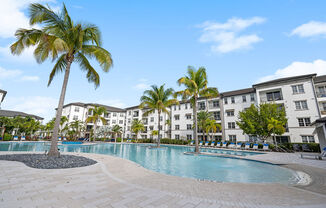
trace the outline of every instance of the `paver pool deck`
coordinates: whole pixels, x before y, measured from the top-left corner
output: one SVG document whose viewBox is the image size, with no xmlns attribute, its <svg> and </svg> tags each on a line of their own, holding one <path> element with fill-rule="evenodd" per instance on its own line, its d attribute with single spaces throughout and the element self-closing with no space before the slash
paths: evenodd
<svg viewBox="0 0 326 208">
<path fill-rule="evenodd" d="M 204 207 L 247 208 L 264 207 L 268 208 L 281 207 L 326 208 L 326 161 L 308 160 L 301 160 L 297 154 L 275 153 L 269 153 L 262 155 L 249 156 L 248 158 L 276 163 L 281 161 L 282 165 L 308 173 L 314 179 L 309 186 L 289 186 L 278 184 L 261 184 L 223 183 L 198 180 L 167 175 L 148 170 L 135 163 L 125 159 L 106 155 L 81 153 L 64 153 L 84 156 L 95 160 L 99 163 L 94 165 L 80 168 L 47 170 L 30 168 L 19 162 L 6 161 L 0 160 L 0 207 L 103 207 Z M 27 152 L 0 152 L 0 154 L 25 153 Z"/>
</svg>

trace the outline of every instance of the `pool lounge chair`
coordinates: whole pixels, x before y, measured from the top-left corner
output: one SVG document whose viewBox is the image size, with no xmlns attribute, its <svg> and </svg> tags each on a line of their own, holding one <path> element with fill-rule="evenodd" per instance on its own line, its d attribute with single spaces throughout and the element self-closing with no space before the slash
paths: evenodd
<svg viewBox="0 0 326 208">
<path fill-rule="evenodd" d="M 269 144 L 263 144 L 263 149 L 262 150 L 267 151 L 271 150 L 269 148 Z"/>
<path fill-rule="evenodd" d="M 315 159 L 322 160 L 324 158 L 326 158 L 326 146 L 320 154 L 301 154 L 301 158 L 304 159 L 304 157 L 314 157 Z"/>
<path fill-rule="evenodd" d="M 212 141 L 210 146 L 213 147 L 215 146 L 215 142 L 213 141 Z"/>
<path fill-rule="evenodd" d="M 193 140 L 190 142 L 190 146 L 193 146 L 194 145 L 194 141 Z"/>
<path fill-rule="evenodd" d="M 220 148 L 221 146 L 221 142 L 217 142 L 216 146 L 214 147 Z"/>
<path fill-rule="evenodd" d="M 25 136 L 22 136 L 21 139 L 21 141 L 25 141 L 26 140 Z"/>
<path fill-rule="evenodd" d="M 236 148 L 235 143 L 231 142 L 228 146 L 228 148 L 235 148 L 235 146 Z"/>
<path fill-rule="evenodd" d="M 242 143 L 240 142 L 236 144 L 236 148 L 239 149 L 243 148 L 242 147 Z"/>
<path fill-rule="evenodd" d="M 223 142 L 222 147 L 225 148 L 227 147 L 227 142 Z"/>
<path fill-rule="evenodd" d="M 258 144 L 254 144 L 252 149 L 254 150 L 258 150 Z"/>
<path fill-rule="evenodd" d="M 199 144 L 199 146 L 202 146 L 203 145 L 203 141 L 200 141 Z"/>
<path fill-rule="evenodd" d="M 14 141 L 18 141 L 18 136 L 14 136 L 13 139 Z"/>
<path fill-rule="evenodd" d="M 67 140 L 66 137 L 63 137 L 63 140 L 66 141 Z"/>
<path fill-rule="evenodd" d="M 210 141 L 206 141 L 205 144 L 205 146 L 208 146 L 209 142 Z"/>
<path fill-rule="evenodd" d="M 61 141 L 61 137 L 59 137 L 58 140 Z"/>
<path fill-rule="evenodd" d="M 246 143 L 245 145 L 245 149 L 248 150 L 250 149 L 250 143 Z"/>
</svg>

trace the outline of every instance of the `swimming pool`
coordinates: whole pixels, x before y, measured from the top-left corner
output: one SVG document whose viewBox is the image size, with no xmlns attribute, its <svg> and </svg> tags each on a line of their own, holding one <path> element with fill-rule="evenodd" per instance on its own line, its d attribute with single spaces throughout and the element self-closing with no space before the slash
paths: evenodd
<svg viewBox="0 0 326 208">
<path fill-rule="evenodd" d="M 198 156 L 182 154 L 185 152 L 194 151 L 194 147 L 178 146 L 164 146 L 158 149 L 154 148 L 148 148 L 148 145 L 140 144 L 118 144 L 100 143 L 93 145 L 63 145 L 59 147 L 61 152 L 72 152 L 93 153 L 111 155 L 127 159 L 137 163 L 146 168 L 157 172 L 171 175 L 198 179 L 205 180 L 209 180 L 223 182 L 261 183 L 272 183 L 293 184 L 297 183 L 298 178 L 295 172 L 289 169 L 266 163 L 240 159 L 223 157 Z M 26 151 L 43 152 L 49 149 L 49 142 L 0 142 L 0 151 Z M 213 150 L 216 151 L 228 151 L 230 154 L 236 152 L 229 150 Z"/>
</svg>

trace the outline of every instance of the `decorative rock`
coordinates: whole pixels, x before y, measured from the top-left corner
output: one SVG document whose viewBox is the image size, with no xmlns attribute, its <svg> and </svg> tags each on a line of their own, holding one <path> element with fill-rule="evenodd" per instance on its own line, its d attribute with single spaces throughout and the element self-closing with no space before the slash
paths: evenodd
<svg viewBox="0 0 326 208">
<path fill-rule="evenodd" d="M 58 169 L 69 168 L 82 167 L 92 165 L 97 163 L 96 161 L 85 157 L 80 156 L 68 155 L 60 155 L 60 157 L 50 157 L 46 155 L 42 154 L 11 154 L 7 155 L 0 155 L 0 160 L 17 161 L 21 162 L 28 166 L 33 168 L 44 169 Z"/>
</svg>

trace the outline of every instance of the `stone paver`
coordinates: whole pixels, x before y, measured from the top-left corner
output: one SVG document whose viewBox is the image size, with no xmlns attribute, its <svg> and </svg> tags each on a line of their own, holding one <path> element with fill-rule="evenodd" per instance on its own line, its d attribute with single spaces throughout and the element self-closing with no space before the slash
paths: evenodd
<svg viewBox="0 0 326 208">
<path fill-rule="evenodd" d="M 203 207 L 248 208 L 263 207 L 267 208 L 282 207 L 303 207 L 320 208 L 326 206 L 326 195 L 279 184 L 252 184 L 230 183 L 220 183 L 205 181 L 200 181 L 192 179 L 166 175 L 154 172 L 141 167 L 133 162 L 119 158 L 105 155 L 72 153 L 76 155 L 83 155 L 99 162 L 94 165 L 80 168 L 47 170 L 29 168 L 20 162 L 0 161 L 0 207 L 124 207 L 128 208 L 139 207 Z M 0 154 L 7 154 L 10 152 L 0 152 Z"/>
</svg>

